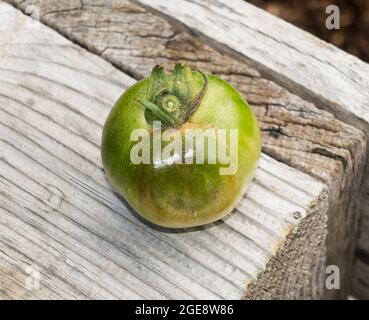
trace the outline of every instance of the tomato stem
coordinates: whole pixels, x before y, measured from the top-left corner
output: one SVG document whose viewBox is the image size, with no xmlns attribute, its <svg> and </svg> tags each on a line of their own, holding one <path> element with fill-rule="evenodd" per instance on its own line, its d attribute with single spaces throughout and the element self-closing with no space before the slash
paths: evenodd
<svg viewBox="0 0 369 320">
<path fill-rule="evenodd" d="M 155 104 L 149 101 L 142 101 L 138 99 L 135 99 L 135 100 L 149 110 L 156 116 L 166 125 L 178 127 L 180 126 L 180 123 L 173 117 L 164 110 Z"/>
<path fill-rule="evenodd" d="M 192 72 L 188 65 L 184 63 L 176 63 L 172 75 L 167 75 L 162 67 L 158 65 L 153 68 L 151 75 L 146 99 L 138 102 L 151 112 L 145 114 L 146 122 L 151 123 L 154 117 L 161 121 L 168 127 L 180 127 L 181 124 L 187 121 L 198 108 L 207 89 L 208 85 L 208 79 L 206 74 L 200 71 L 196 72 Z M 199 73 L 203 79 L 203 87 L 196 93 L 199 84 L 198 79 Z"/>
<path fill-rule="evenodd" d="M 204 81 L 204 85 L 201 91 L 189 102 L 187 112 L 187 119 L 194 113 L 200 104 L 202 100 L 203 96 L 204 96 L 208 86 L 208 79 L 206 75 L 206 74 L 201 71 L 198 72 L 203 76 Z"/>
</svg>

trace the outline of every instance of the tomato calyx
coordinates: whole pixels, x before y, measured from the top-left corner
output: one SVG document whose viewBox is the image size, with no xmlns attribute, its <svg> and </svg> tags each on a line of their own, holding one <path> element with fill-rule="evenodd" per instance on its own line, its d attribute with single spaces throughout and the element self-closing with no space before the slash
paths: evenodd
<svg viewBox="0 0 369 320">
<path fill-rule="evenodd" d="M 145 109 L 145 118 L 148 124 L 152 125 L 153 121 L 161 121 L 164 128 L 178 128 L 190 118 L 193 113 L 197 110 L 207 89 L 208 81 L 206 74 L 200 71 L 197 72 L 202 76 L 203 84 L 201 90 L 196 90 L 196 77 L 186 63 L 177 63 L 171 75 L 166 74 L 163 67 L 158 65 L 154 67 L 151 73 L 146 100 L 137 100 Z"/>
</svg>

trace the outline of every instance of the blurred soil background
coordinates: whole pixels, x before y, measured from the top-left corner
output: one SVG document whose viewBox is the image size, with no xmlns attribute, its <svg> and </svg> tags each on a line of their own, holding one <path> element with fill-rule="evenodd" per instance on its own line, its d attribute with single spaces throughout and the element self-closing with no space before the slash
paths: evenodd
<svg viewBox="0 0 369 320">
<path fill-rule="evenodd" d="M 246 0 L 249 2 L 285 20 L 346 51 L 369 63 L 369 0 Z M 340 30 L 328 30 L 325 26 L 326 18 L 330 15 L 325 13 L 326 7 L 332 4 L 337 5 L 340 10 Z"/>
</svg>

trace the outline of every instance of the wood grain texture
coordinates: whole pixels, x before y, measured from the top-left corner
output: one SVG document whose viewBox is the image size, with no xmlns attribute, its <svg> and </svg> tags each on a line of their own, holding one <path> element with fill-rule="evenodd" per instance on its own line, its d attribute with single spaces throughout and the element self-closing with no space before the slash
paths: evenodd
<svg viewBox="0 0 369 320">
<path fill-rule="evenodd" d="M 147 0 L 138 1 L 182 22 L 194 31 L 217 42 L 218 46 L 226 50 L 238 53 L 251 60 L 261 72 L 266 74 L 296 93 L 320 105 L 340 119 L 362 130 L 369 142 L 369 64 L 295 27 L 284 21 L 269 14 L 242 0 L 229 1 L 225 0 L 183 0 L 174 2 L 166 0 L 153 1 Z M 369 224 L 369 145 L 366 145 L 367 152 L 365 156 L 367 160 L 363 183 L 358 201 L 361 207 L 359 242 L 358 240 L 354 276 L 358 279 L 353 283 L 361 283 L 360 279 L 366 278 L 369 283 L 369 274 L 362 274 L 363 254 L 366 258 L 365 261 L 369 261 L 369 241 L 365 227 Z M 369 286 L 364 291 L 361 284 L 360 288 L 355 286 L 351 289 L 356 296 L 368 299 Z"/>
<path fill-rule="evenodd" d="M 127 73 L 138 79 L 147 76 L 154 64 L 161 63 L 169 70 L 177 60 L 185 60 L 193 67 L 217 74 L 229 81 L 244 94 L 259 118 L 263 134 L 263 151 L 274 157 L 319 179 L 329 186 L 330 194 L 330 219 L 328 219 L 329 238 L 328 262 L 341 266 L 348 279 L 350 274 L 349 267 L 353 250 L 352 245 L 356 234 L 357 214 L 356 201 L 365 159 L 365 138 L 362 132 L 338 120 L 330 114 L 317 108 L 322 106 L 320 100 L 315 105 L 304 100 L 264 77 L 242 57 L 230 55 L 226 50 L 219 50 L 208 44 L 185 28 L 129 1 L 107 1 L 91 0 L 58 2 L 54 1 L 30 0 L 20 2 L 12 0 L 11 2 L 26 12 L 32 5 L 39 9 L 41 21 L 55 29 L 67 37 L 103 57 Z M 205 9 L 192 12 L 193 19 Z M 282 295 L 286 293 L 286 288 L 277 288 Z M 245 41 L 239 41 L 240 45 L 245 45 Z M 230 32 L 222 32 L 221 36 Z M 157 6 L 162 2 L 156 1 Z"/>
<path fill-rule="evenodd" d="M 247 57 L 258 65 L 262 65 L 269 73 L 273 72 L 278 80 L 304 88 L 304 92 L 309 91 L 321 101 L 325 100 L 347 110 L 369 124 L 369 65 L 337 48 L 250 4 L 241 0 L 181 0 L 177 1 L 163 0 L 156 1 L 144 0 L 137 1 L 158 10 L 186 24 L 193 30 L 215 40 L 219 43 Z"/>
<path fill-rule="evenodd" d="M 246 283 L 257 282 L 257 275 L 272 263 L 277 270 L 293 265 L 297 276 L 305 281 L 324 273 L 326 228 L 311 240 L 302 231 L 310 221 L 319 221 L 318 226 L 323 226 L 328 206 L 328 194 L 324 184 L 263 154 L 254 183 L 232 214 L 223 220 L 206 227 L 179 231 L 171 231 L 150 227 L 136 217 L 123 200 L 112 191 L 105 178 L 100 159 L 100 137 L 103 123 L 111 107 L 123 90 L 135 81 L 115 68 L 111 64 L 70 42 L 54 31 L 28 18 L 7 4 L 0 3 L 0 169 L 0 299 L 91 298 L 159 298 L 203 298 L 214 299 L 243 297 Z M 28 291 L 24 286 L 28 278 L 27 265 L 40 271 L 40 289 Z M 291 257 L 290 249 L 311 253 L 308 260 Z M 320 295 L 323 283 L 318 282 L 320 287 L 314 287 L 314 294 Z M 276 257 L 279 248 L 283 248 L 283 257 Z M 304 238 L 308 241 L 293 241 L 293 237 Z M 272 262 L 278 258 L 281 267 Z"/>
</svg>

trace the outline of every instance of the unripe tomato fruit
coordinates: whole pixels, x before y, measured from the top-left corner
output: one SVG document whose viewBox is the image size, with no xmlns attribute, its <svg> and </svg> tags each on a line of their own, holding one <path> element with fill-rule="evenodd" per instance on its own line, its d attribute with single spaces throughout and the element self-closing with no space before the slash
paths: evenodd
<svg viewBox="0 0 369 320">
<path fill-rule="evenodd" d="M 243 195 L 254 174 L 261 151 L 260 132 L 256 118 L 248 104 L 232 86 L 218 77 L 198 71 L 191 71 L 186 64 L 177 64 L 171 75 L 167 75 L 160 66 L 154 67 L 151 76 L 138 82 L 125 91 L 116 103 L 106 121 L 103 132 L 101 150 L 102 160 L 105 172 L 114 187 L 142 217 L 157 225 L 172 228 L 180 228 L 198 226 L 215 221 L 223 217 L 232 210 Z M 216 133 L 222 129 L 228 132 L 232 129 L 238 130 L 237 141 L 237 169 L 231 174 L 221 174 L 219 169 L 228 167 L 217 158 L 216 163 L 207 162 L 209 155 L 205 155 L 204 163 L 196 163 L 196 152 L 201 149 L 175 149 L 171 155 L 176 159 L 192 153 L 195 157 L 192 164 L 171 162 L 163 158 L 161 162 L 153 162 L 154 146 L 153 139 L 150 144 L 150 163 L 141 163 L 137 164 L 132 161 L 132 149 L 139 141 L 132 141 L 132 133 L 137 129 L 145 129 L 152 140 L 154 121 L 161 121 L 163 131 L 169 129 L 175 130 L 182 138 L 187 129 L 214 129 Z M 231 143 L 230 136 L 228 133 L 225 148 L 230 153 Z M 170 142 L 161 141 L 162 149 Z M 205 149 L 211 144 L 205 139 Z"/>
</svg>

